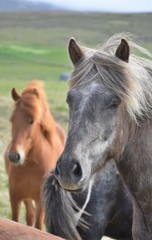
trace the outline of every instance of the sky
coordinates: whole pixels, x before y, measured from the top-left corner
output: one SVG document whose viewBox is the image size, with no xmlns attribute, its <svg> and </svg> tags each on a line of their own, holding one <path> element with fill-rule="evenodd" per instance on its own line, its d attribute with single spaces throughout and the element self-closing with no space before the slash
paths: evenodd
<svg viewBox="0 0 152 240">
<path fill-rule="evenodd" d="M 58 4 L 69 9 L 70 10 L 89 11 L 99 11 L 118 12 L 152 12 L 152 0 L 32 0 L 30 1 L 37 2 L 44 2 Z"/>
</svg>

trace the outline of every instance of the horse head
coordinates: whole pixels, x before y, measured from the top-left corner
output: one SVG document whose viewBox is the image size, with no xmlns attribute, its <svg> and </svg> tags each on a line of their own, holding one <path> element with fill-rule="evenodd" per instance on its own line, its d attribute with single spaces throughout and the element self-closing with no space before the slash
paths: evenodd
<svg viewBox="0 0 152 240">
<path fill-rule="evenodd" d="M 118 119 L 119 109 L 123 107 L 118 93 L 109 87 L 107 87 L 103 80 L 104 72 L 107 72 L 106 78 L 112 78 L 113 74 L 117 79 L 121 73 L 122 69 L 118 69 L 117 62 L 121 62 L 122 66 L 127 64 L 129 57 L 129 47 L 127 41 L 123 39 L 116 50 L 114 55 L 109 57 L 109 62 L 103 63 L 103 75 L 97 65 L 102 63 L 96 63 L 99 57 L 99 56 L 89 49 L 88 51 L 82 48 L 76 43 L 74 39 L 71 39 L 69 43 L 69 55 L 74 67 L 72 78 L 70 82 L 70 89 L 67 95 L 67 101 L 69 108 L 69 129 L 65 148 L 57 163 L 55 173 L 56 177 L 64 189 L 71 191 L 78 191 L 83 189 L 87 185 L 90 178 L 97 171 L 101 168 L 105 161 L 114 157 L 116 137 L 116 131 L 119 127 L 119 123 Z M 115 70 L 115 72 L 110 71 L 111 65 Z M 105 53 L 105 58 L 107 57 Z"/>
<path fill-rule="evenodd" d="M 39 134 L 41 130 L 41 122 L 44 116 L 44 111 L 40 100 L 38 90 L 35 88 L 29 90 L 31 91 L 27 91 L 25 90 L 20 96 L 17 92 L 15 88 L 13 88 L 11 94 L 13 99 L 15 103 L 15 106 L 10 119 L 12 128 L 12 139 L 7 152 L 8 158 L 12 163 L 17 164 L 23 164 L 27 157 L 30 152 L 34 142 L 39 141 Z"/>
</svg>

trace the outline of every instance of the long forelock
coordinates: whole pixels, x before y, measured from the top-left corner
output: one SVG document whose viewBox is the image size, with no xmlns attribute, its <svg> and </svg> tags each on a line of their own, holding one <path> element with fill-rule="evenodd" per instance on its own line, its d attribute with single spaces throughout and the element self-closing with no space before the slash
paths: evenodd
<svg viewBox="0 0 152 240">
<path fill-rule="evenodd" d="M 70 81 L 70 88 L 72 88 L 79 84 L 85 83 L 88 81 L 92 81 L 96 78 L 101 79 L 102 83 L 104 83 L 108 89 L 110 89 L 116 93 L 123 103 L 126 110 L 131 117 L 136 121 L 144 117 L 152 117 L 151 101 L 152 99 L 152 61 L 131 54 L 128 63 L 122 61 L 115 56 L 115 52 L 122 38 L 126 38 L 128 40 L 130 48 L 137 50 L 141 53 L 151 57 L 151 54 L 145 49 L 134 43 L 131 39 L 129 35 L 121 34 L 117 34 L 108 40 L 101 48 L 96 50 L 90 49 L 85 48 L 85 59 L 74 69 L 72 77 Z"/>
<path fill-rule="evenodd" d="M 46 96 L 43 88 L 43 83 L 39 81 L 35 81 L 37 80 L 33 81 L 30 83 L 28 85 L 24 90 L 22 93 L 22 96 L 30 94 L 29 95 L 31 94 L 31 96 L 33 95 L 37 97 L 41 103 L 42 106 L 44 106 L 42 107 L 48 109 L 49 108 L 47 102 Z"/>
<path fill-rule="evenodd" d="M 24 94 L 26 95 L 21 95 L 20 99 L 15 103 L 14 114 L 16 109 L 17 110 L 21 112 L 22 114 L 22 112 L 30 118 L 34 120 L 35 120 L 40 123 L 43 116 L 43 110 L 38 99 L 37 98 L 37 97 L 32 94 Z"/>
</svg>

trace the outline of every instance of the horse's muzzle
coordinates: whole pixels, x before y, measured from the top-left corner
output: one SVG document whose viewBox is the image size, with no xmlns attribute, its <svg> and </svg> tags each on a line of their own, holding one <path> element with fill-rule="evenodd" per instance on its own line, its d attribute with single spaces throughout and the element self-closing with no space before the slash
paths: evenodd
<svg viewBox="0 0 152 240">
<path fill-rule="evenodd" d="M 63 161 L 60 157 L 56 165 L 55 172 L 55 176 L 58 181 L 63 188 L 70 191 L 74 191 L 80 189 L 81 187 L 79 186 L 82 178 L 82 171 L 81 166 L 77 160 L 73 159 L 69 161 Z"/>
</svg>

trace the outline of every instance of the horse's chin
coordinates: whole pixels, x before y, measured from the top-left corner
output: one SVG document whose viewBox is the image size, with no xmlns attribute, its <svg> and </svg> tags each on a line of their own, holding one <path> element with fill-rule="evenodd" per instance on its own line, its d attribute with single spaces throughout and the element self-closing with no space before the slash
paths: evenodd
<svg viewBox="0 0 152 240">
<path fill-rule="evenodd" d="M 74 183 L 75 182 L 71 183 L 71 181 L 63 181 L 65 180 L 60 181 L 55 175 L 53 172 L 53 176 L 55 180 L 56 178 L 56 180 L 60 186 L 60 187 L 66 191 L 73 193 L 78 193 L 83 191 L 88 187 L 90 180 L 91 179 L 85 178 L 86 177 L 80 179 L 79 181 Z"/>
<path fill-rule="evenodd" d="M 82 186 L 81 187 L 71 186 L 64 185 L 60 183 L 59 184 L 63 190 L 64 188 L 64 190 L 72 193 L 77 192 L 81 192 L 86 188 Z"/>
<path fill-rule="evenodd" d="M 80 192 L 82 192 L 85 188 L 86 187 L 81 187 L 83 186 L 79 187 L 69 185 L 65 185 L 58 180 L 55 176 L 54 172 L 52 172 L 53 184 L 57 186 L 55 187 L 60 187 L 66 191 L 73 193 Z"/>
<path fill-rule="evenodd" d="M 70 192 L 74 194 L 75 192 L 75 194 L 80 193 L 86 190 L 86 188 L 88 192 L 90 195 L 89 191 L 90 193 L 94 182 L 94 176 L 95 178 L 94 174 L 88 181 L 83 182 L 83 185 L 80 186 L 74 189 L 64 188 L 64 190 Z"/>
<path fill-rule="evenodd" d="M 82 182 L 80 185 L 68 186 L 62 185 L 59 183 L 64 190 L 72 193 L 78 193 L 82 192 L 88 187 L 89 183 L 89 181 L 83 181 L 83 185 Z"/>
<path fill-rule="evenodd" d="M 73 189 L 75 190 L 71 189 L 64 188 L 64 190 L 69 192 L 72 193 L 79 193 L 84 191 L 85 189 L 86 188 Z"/>
</svg>

